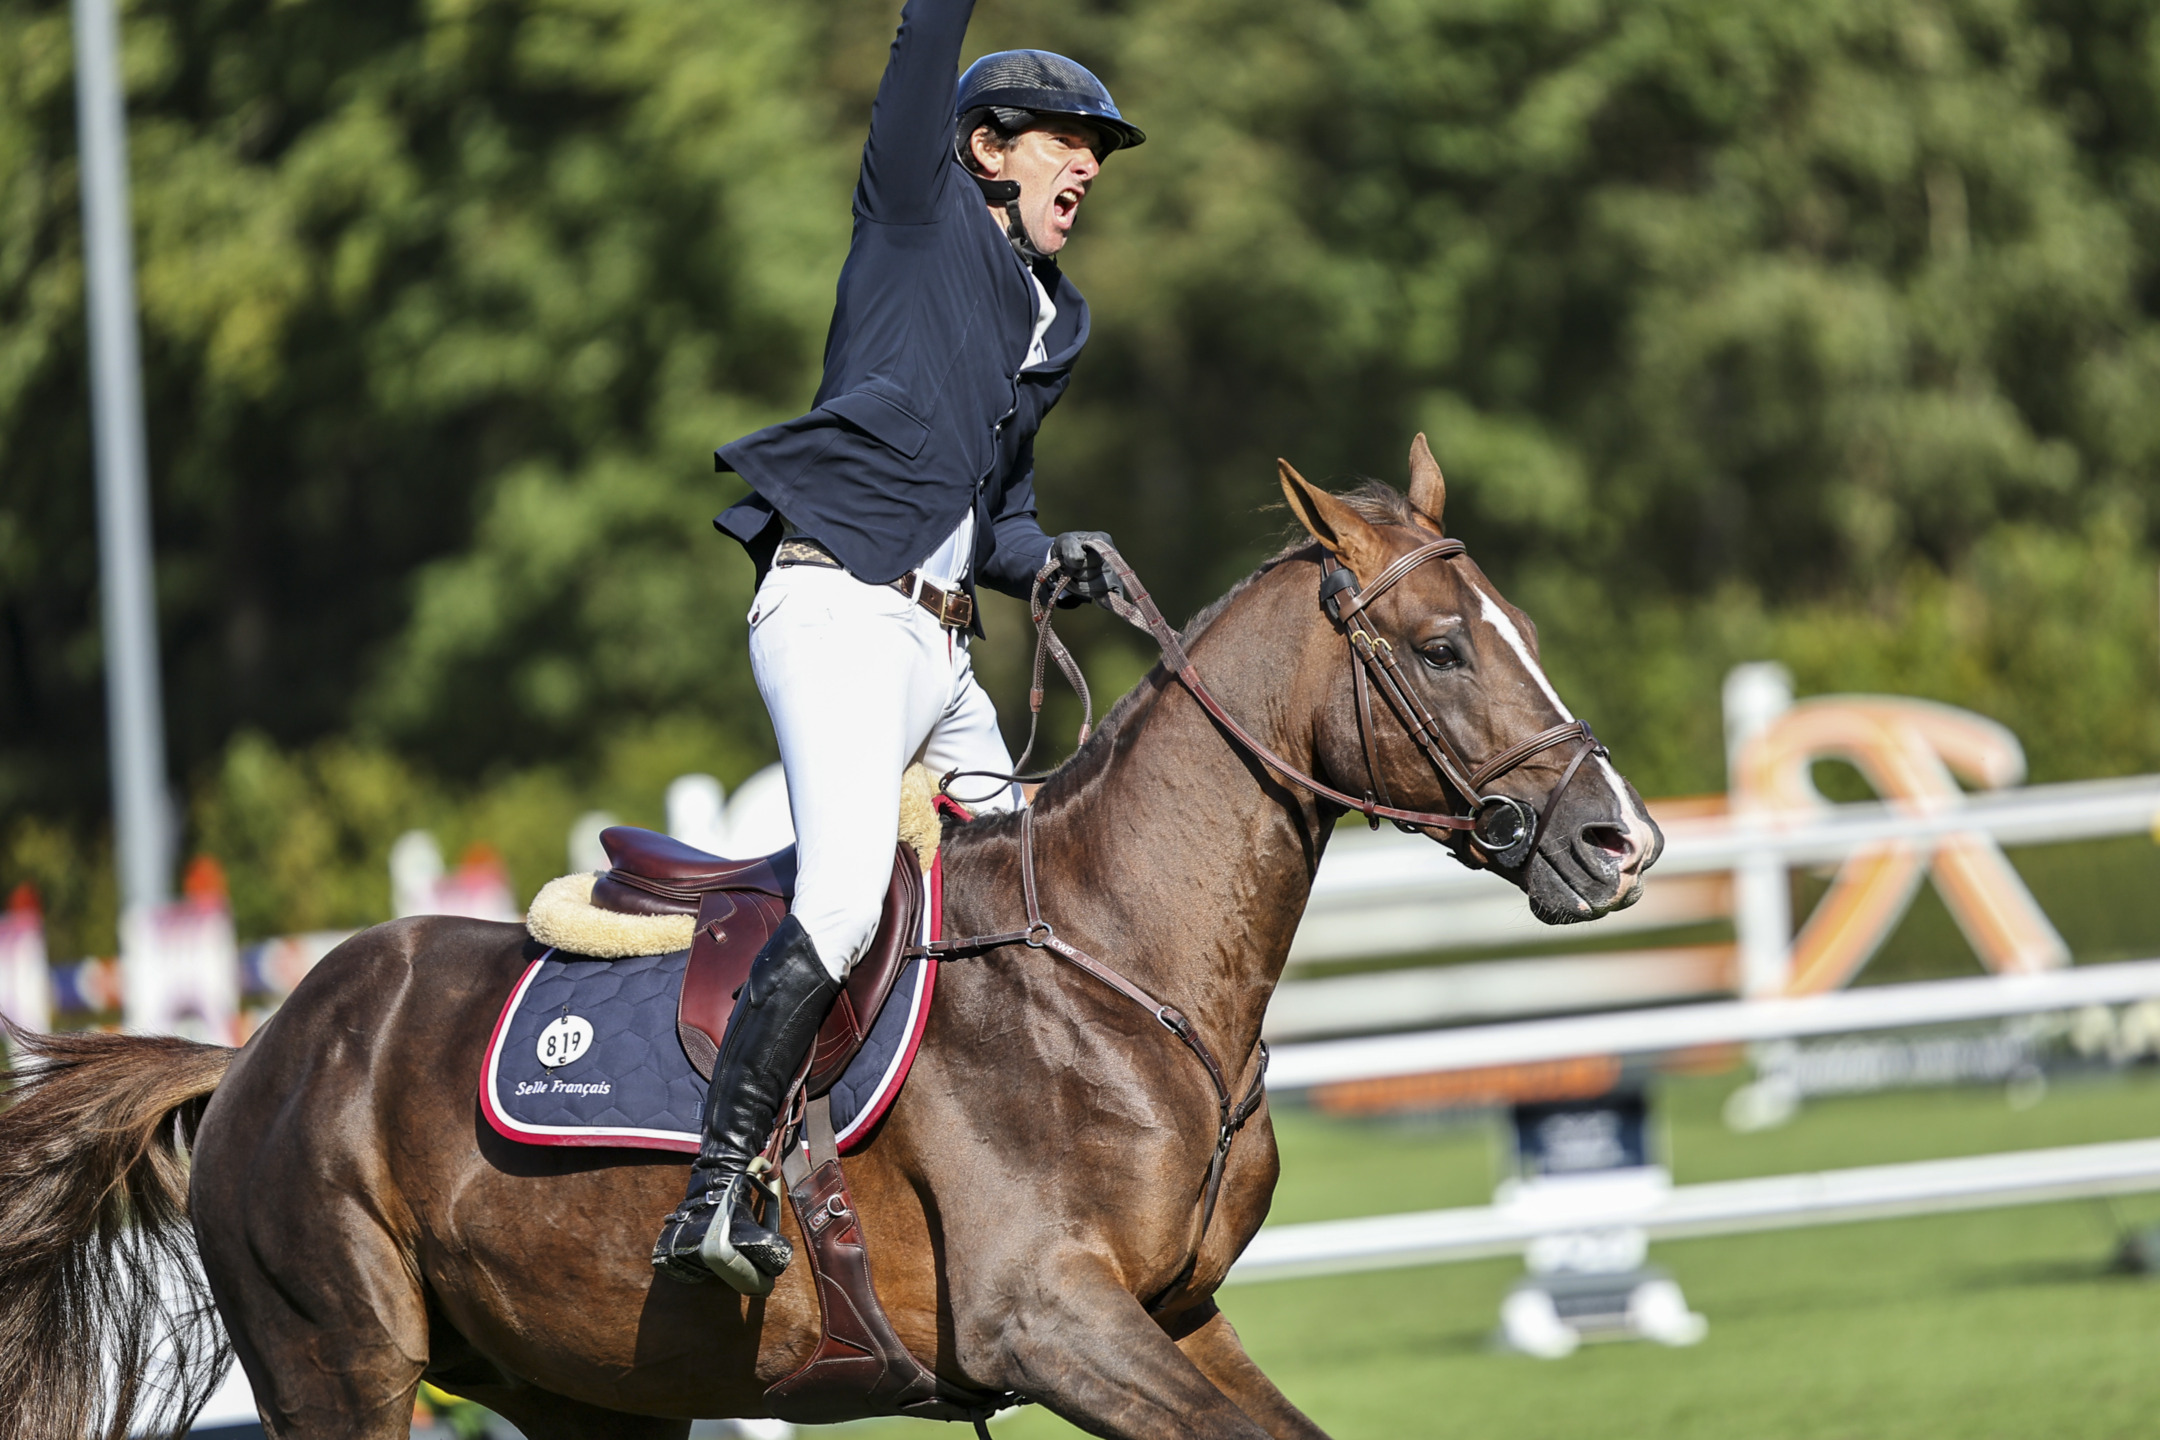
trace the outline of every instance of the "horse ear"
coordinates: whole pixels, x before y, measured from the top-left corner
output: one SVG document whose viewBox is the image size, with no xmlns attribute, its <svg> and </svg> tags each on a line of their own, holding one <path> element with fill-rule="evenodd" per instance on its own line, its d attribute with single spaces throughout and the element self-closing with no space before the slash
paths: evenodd
<svg viewBox="0 0 2160 1440">
<path fill-rule="evenodd" d="M 1282 488 L 1293 513 L 1308 532 L 1356 575 L 1368 579 L 1386 565 L 1386 547 L 1375 528 L 1340 499 L 1305 480 L 1285 458 L 1277 460 Z"/>
<path fill-rule="evenodd" d="M 1409 463 L 1411 482 L 1409 497 L 1413 505 L 1429 519 L 1437 531 L 1442 525 L 1446 494 L 1444 477 L 1424 435 L 1421 431 L 1415 437 L 1410 448 Z"/>
</svg>

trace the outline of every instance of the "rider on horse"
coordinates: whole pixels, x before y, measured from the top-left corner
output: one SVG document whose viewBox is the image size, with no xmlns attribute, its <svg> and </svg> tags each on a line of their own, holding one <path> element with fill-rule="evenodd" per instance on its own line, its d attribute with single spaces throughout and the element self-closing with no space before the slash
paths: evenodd
<svg viewBox="0 0 2160 1440">
<path fill-rule="evenodd" d="M 743 475 L 753 493 L 714 522 L 749 549 L 761 578 L 749 617 L 752 668 L 776 730 L 797 837 L 799 866 L 792 911 L 757 957 L 724 1036 L 703 1111 L 703 1139 L 683 1204 L 666 1219 L 651 1260 L 665 1276 L 694 1283 L 716 1273 L 743 1294 L 766 1294 L 793 1252 L 752 1210 L 753 1162 L 847 972 L 874 937 L 890 873 L 903 769 L 916 759 L 938 771 L 1010 772 L 1013 764 L 969 659 L 977 581 L 1020 596 L 1053 558 L 1080 599 L 1103 599 L 1112 584 L 1086 541 L 1108 542 L 1099 531 L 1047 536 L 1036 521 L 1032 442 L 1088 337 L 1088 306 L 1056 264 L 1081 201 L 1112 151 L 1144 141 L 1094 75 L 1068 58 L 1033 50 L 990 54 L 953 79 L 974 0 L 909 0 L 876 99 L 854 200 L 854 237 L 841 277 L 814 409 L 721 448 L 717 466 Z M 970 803 L 993 812 L 1023 803 L 1016 783 Z"/>
</svg>

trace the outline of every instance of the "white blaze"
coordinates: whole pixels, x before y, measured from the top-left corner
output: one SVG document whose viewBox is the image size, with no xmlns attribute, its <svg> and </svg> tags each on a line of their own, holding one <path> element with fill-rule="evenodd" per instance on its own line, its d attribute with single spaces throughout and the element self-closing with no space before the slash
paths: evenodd
<svg viewBox="0 0 2160 1440">
<path fill-rule="evenodd" d="M 1479 586 L 1477 590 L 1483 617 L 1512 649 L 1549 703 L 1558 711 L 1564 723 L 1575 718 L 1556 692 L 1521 633 L 1496 599 Z M 1640 848 L 1647 848 L 1647 837 L 1640 834 L 1634 807 L 1614 766 L 1604 756 L 1594 756 L 1589 767 L 1604 781 L 1614 798 L 1628 839 Z"/>
</svg>

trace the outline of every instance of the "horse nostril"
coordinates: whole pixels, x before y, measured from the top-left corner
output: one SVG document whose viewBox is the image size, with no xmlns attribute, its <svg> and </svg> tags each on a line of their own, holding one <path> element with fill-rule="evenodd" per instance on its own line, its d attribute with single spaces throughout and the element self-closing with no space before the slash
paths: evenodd
<svg viewBox="0 0 2160 1440">
<path fill-rule="evenodd" d="M 1617 861 L 1625 858 L 1632 849 L 1624 830 L 1616 826 L 1604 824 L 1594 824 L 1583 827 L 1578 833 L 1581 840 L 1595 850 Z"/>
</svg>

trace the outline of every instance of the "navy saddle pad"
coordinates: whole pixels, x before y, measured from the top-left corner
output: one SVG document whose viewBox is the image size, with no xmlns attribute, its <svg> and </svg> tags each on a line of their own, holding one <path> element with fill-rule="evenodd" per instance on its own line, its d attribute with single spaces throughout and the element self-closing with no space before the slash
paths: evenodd
<svg viewBox="0 0 2160 1440">
<path fill-rule="evenodd" d="M 706 1085 L 682 1047 L 675 1020 L 689 950 L 651 957 L 601 960 L 550 950 L 528 967 L 497 1021 L 485 1058 L 480 1089 L 482 1110 L 491 1127 L 510 1140 L 539 1145 L 653 1148 L 693 1153 L 699 1148 L 701 1111 Z M 830 1093 L 832 1118 L 842 1154 L 862 1144 L 900 1090 L 927 1022 L 937 966 L 918 957 L 907 963 L 860 1050 Z"/>
</svg>

